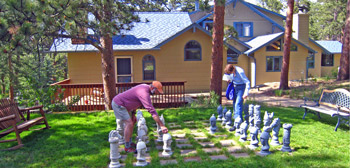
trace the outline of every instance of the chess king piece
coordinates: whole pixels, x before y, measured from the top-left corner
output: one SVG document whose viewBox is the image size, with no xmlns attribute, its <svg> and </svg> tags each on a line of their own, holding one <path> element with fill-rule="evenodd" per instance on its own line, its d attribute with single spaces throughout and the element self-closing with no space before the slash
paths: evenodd
<svg viewBox="0 0 350 168">
<path fill-rule="evenodd" d="M 213 134 L 215 133 L 217 129 L 216 124 L 216 119 L 214 114 L 212 114 L 212 116 L 210 118 L 210 126 L 209 130 L 210 128 L 210 133 Z"/>
<path fill-rule="evenodd" d="M 226 107 L 223 109 L 223 112 L 222 115 L 223 113 L 222 126 L 224 126 L 226 125 L 226 112 L 228 111 Z"/>
<path fill-rule="evenodd" d="M 233 124 L 232 123 L 232 112 L 229 110 L 228 110 L 225 115 L 226 117 L 226 128 L 230 128 Z"/>
<path fill-rule="evenodd" d="M 140 141 L 138 141 L 136 149 L 137 149 L 137 155 L 136 160 L 137 158 L 136 166 L 144 166 L 148 165 L 148 164 L 146 160 L 146 150 L 147 148 L 145 142 L 140 139 L 138 140 Z"/>
<path fill-rule="evenodd" d="M 119 135 L 120 135 L 119 141 L 119 145 L 125 144 L 124 134 L 125 124 L 121 119 L 116 119 L 117 126 L 116 130 L 117 130 Z"/>
<path fill-rule="evenodd" d="M 254 105 L 252 104 L 250 104 L 248 108 L 249 120 L 249 130 L 254 127 Z"/>
<path fill-rule="evenodd" d="M 241 142 L 245 142 L 247 139 L 247 137 L 248 123 L 249 125 L 248 120 L 245 120 L 240 126 L 241 133 L 239 141 Z"/>
<path fill-rule="evenodd" d="M 277 146 L 280 145 L 278 138 L 280 127 L 281 123 L 280 125 L 280 120 L 279 118 L 275 118 L 271 124 L 272 130 L 272 139 L 270 144 L 273 146 Z"/>
<path fill-rule="evenodd" d="M 272 153 L 269 151 L 270 145 L 269 147 L 269 142 L 268 142 L 270 137 L 270 133 L 272 129 L 271 127 L 267 126 L 268 127 L 264 127 L 262 134 L 261 133 L 260 139 L 262 146 L 261 151 L 258 153 L 262 155 L 268 155 Z"/>
<path fill-rule="evenodd" d="M 137 120 L 137 123 L 142 116 L 143 118 L 143 114 L 141 110 L 137 110 L 136 116 Z"/>
<path fill-rule="evenodd" d="M 167 133 L 163 135 L 163 150 L 162 155 L 166 157 L 170 157 L 173 153 L 171 149 L 172 138 L 170 134 L 168 133 Z"/>
<path fill-rule="evenodd" d="M 223 110 L 221 103 L 217 108 L 218 117 L 217 121 L 222 121 L 223 115 L 222 116 Z"/>
<path fill-rule="evenodd" d="M 143 142 L 147 143 L 150 141 L 148 141 L 149 139 L 147 135 L 148 131 L 148 129 L 146 125 L 146 121 L 144 117 L 141 117 L 139 120 L 137 126 L 138 124 L 138 132 L 137 130 L 138 135 L 137 138 L 142 140 Z"/>
<path fill-rule="evenodd" d="M 273 112 L 269 114 L 266 110 L 265 112 L 263 122 L 264 126 L 263 129 L 263 131 L 265 127 L 269 127 L 272 122 L 272 121 L 274 114 Z"/>
<path fill-rule="evenodd" d="M 161 129 L 160 125 L 157 124 L 157 129 L 158 137 L 157 142 L 163 142 L 163 133 Z M 163 113 L 160 118 L 160 120 L 163 124 L 164 125 L 165 125 L 165 121 L 163 115 Z"/>
<path fill-rule="evenodd" d="M 109 168 L 117 168 L 121 167 L 120 163 L 119 162 L 119 158 L 120 160 L 121 156 L 119 152 L 119 138 L 121 138 L 121 137 L 116 130 L 111 130 L 109 134 L 110 152 L 110 159 L 111 161 L 109 165 Z"/>
<path fill-rule="evenodd" d="M 284 130 L 283 135 L 283 145 L 281 149 L 282 152 L 292 152 L 292 150 L 290 146 L 290 140 L 291 130 L 293 126 L 292 124 L 288 124 L 286 123 L 284 124 L 283 125 Z"/>
<path fill-rule="evenodd" d="M 235 120 L 235 123 L 234 121 L 236 130 L 235 136 L 241 136 L 241 130 L 240 125 L 242 124 L 242 120 L 241 117 L 237 117 Z"/>
<path fill-rule="evenodd" d="M 250 132 L 251 139 L 249 147 L 250 149 L 254 149 L 258 147 L 259 147 L 258 133 L 258 129 L 257 127 L 253 127 Z"/>
</svg>

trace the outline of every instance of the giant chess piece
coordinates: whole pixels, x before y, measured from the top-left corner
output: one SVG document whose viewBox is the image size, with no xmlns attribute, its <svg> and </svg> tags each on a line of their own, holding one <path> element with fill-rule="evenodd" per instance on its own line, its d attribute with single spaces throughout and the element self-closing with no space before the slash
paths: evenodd
<svg viewBox="0 0 350 168">
<path fill-rule="evenodd" d="M 263 131 L 260 137 L 260 139 L 262 146 L 261 151 L 258 153 L 262 155 L 268 155 L 272 153 L 268 150 L 270 149 L 269 142 L 268 142 L 270 137 L 270 133 L 272 128 L 268 126 L 269 127 L 264 127 Z"/>
<path fill-rule="evenodd" d="M 121 119 L 116 119 L 117 126 L 116 129 L 117 130 L 119 135 L 120 135 L 119 141 L 119 145 L 125 144 L 124 134 L 125 124 Z"/>
<path fill-rule="evenodd" d="M 223 113 L 222 126 L 225 126 L 226 125 L 226 121 L 227 121 L 226 119 L 226 115 L 227 111 L 228 111 L 226 107 L 223 109 L 222 115 Z"/>
<path fill-rule="evenodd" d="M 137 120 L 137 123 L 142 116 L 143 118 L 143 114 L 141 110 L 137 110 L 136 116 Z"/>
<path fill-rule="evenodd" d="M 252 104 L 250 104 L 248 108 L 249 120 L 249 130 L 254 127 L 254 105 Z"/>
<path fill-rule="evenodd" d="M 223 114 L 223 109 L 221 104 L 217 107 L 217 111 L 218 115 L 217 121 L 222 121 L 223 116 L 222 112 Z"/>
<path fill-rule="evenodd" d="M 272 139 L 270 144 L 273 146 L 277 146 L 281 144 L 280 143 L 278 139 L 278 138 L 280 127 L 281 123 L 280 125 L 280 120 L 279 118 L 275 118 L 271 124 L 272 129 L 273 127 L 272 132 Z"/>
<path fill-rule="evenodd" d="M 241 136 L 242 132 L 241 134 L 241 128 L 240 127 L 242 123 L 242 121 L 241 117 L 237 117 L 235 120 L 234 124 L 236 129 L 235 137 L 236 136 Z"/>
<path fill-rule="evenodd" d="M 229 109 L 225 115 L 226 115 L 226 128 L 230 128 L 233 124 L 232 123 L 232 113 Z"/>
<path fill-rule="evenodd" d="M 172 138 L 170 134 L 168 133 L 167 133 L 163 135 L 163 150 L 162 155 L 166 157 L 170 157 L 173 153 L 171 149 Z"/>
<path fill-rule="evenodd" d="M 137 155 L 136 160 L 137 158 L 136 166 L 145 166 L 149 164 L 147 163 L 145 155 L 146 155 L 146 150 L 147 148 L 145 142 L 140 139 L 138 140 L 140 141 L 138 141 L 136 149 L 137 149 Z"/>
<path fill-rule="evenodd" d="M 292 124 L 288 124 L 286 123 L 284 124 L 283 125 L 284 130 L 283 135 L 284 133 L 283 138 L 283 145 L 281 149 L 282 152 L 292 152 L 292 150 L 290 146 L 290 141 L 291 129 L 293 126 Z"/>
<path fill-rule="evenodd" d="M 141 139 L 143 142 L 147 143 L 150 141 L 148 141 L 149 139 L 147 135 L 148 133 L 148 129 L 146 123 L 146 121 L 144 117 L 141 117 L 138 122 L 137 127 L 138 125 L 137 138 L 137 139 Z"/>
<path fill-rule="evenodd" d="M 212 116 L 210 118 L 210 126 L 209 130 L 210 128 L 210 133 L 213 134 L 215 133 L 217 129 L 216 122 L 216 118 L 214 114 L 212 114 Z"/>
<path fill-rule="evenodd" d="M 260 105 L 255 105 L 254 108 L 254 127 L 257 127 L 258 129 L 259 134 L 261 132 L 260 127 L 261 122 L 260 113 Z"/>
<path fill-rule="evenodd" d="M 266 127 L 269 127 L 272 122 L 272 121 L 274 114 L 273 112 L 269 114 L 267 111 L 265 111 L 263 123 L 264 125 L 263 129 L 264 131 Z"/>
<path fill-rule="evenodd" d="M 157 142 L 163 142 L 163 133 L 159 124 L 157 122 L 157 129 L 158 137 Z M 165 121 L 163 115 L 163 113 L 160 118 L 160 120 L 163 124 L 164 125 L 165 125 Z"/>
<path fill-rule="evenodd" d="M 109 134 L 110 152 L 110 159 L 111 161 L 109 165 L 109 168 L 117 168 L 121 167 L 120 163 L 119 162 L 119 158 L 120 160 L 121 156 L 119 152 L 119 140 L 121 137 L 116 130 L 111 130 Z"/>
<path fill-rule="evenodd" d="M 240 131 L 241 133 L 239 141 L 241 142 L 245 142 L 247 139 L 247 137 L 248 123 L 249 125 L 248 120 L 245 120 L 240 126 Z"/>
<path fill-rule="evenodd" d="M 258 133 L 258 129 L 257 127 L 253 127 L 250 132 L 251 139 L 249 147 L 250 149 L 254 149 L 258 147 L 259 147 Z"/>
</svg>

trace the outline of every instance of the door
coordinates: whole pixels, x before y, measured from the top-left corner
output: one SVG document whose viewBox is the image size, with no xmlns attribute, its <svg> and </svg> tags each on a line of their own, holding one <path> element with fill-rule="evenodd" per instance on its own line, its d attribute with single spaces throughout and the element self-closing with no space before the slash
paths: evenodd
<svg viewBox="0 0 350 168">
<path fill-rule="evenodd" d="M 130 56 L 117 56 L 116 59 L 116 79 L 117 83 L 129 83 L 133 82 L 132 75 L 132 57 Z"/>
</svg>

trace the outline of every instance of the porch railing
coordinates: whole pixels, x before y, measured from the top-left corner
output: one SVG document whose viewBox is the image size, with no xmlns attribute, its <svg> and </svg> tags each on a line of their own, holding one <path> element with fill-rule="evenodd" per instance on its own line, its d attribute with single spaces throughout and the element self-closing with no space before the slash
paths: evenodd
<svg viewBox="0 0 350 168">
<path fill-rule="evenodd" d="M 69 84 L 69 79 L 67 83 L 67 81 L 54 84 L 52 85 L 59 85 L 60 87 L 57 94 L 57 96 L 60 92 L 63 96 L 61 101 L 72 111 L 85 111 L 104 110 L 104 99 L 103 84 Z M 162 82 L 164 94 L 160 95 L 155 95 L 151 96 L 152 102 L 155 108 L 159 108 L 178 107 L 182 106 L 186 104 L 185 99 L 185 82 Z M 141 83 L 116 83 L 116 90 L 117 94 L 121 93 Z M 149 82 L 145 84 L 150 84 Z"/>
</svg>

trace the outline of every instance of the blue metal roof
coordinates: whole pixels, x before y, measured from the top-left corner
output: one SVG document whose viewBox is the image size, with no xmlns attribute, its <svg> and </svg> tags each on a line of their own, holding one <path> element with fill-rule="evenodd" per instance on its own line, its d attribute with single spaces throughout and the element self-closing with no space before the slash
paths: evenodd
<svg viewBox="0 0 350 168">
<path fill-rule="evenodd" d="M 338 41 L 316 41 L 316 43 L 317 43 L 321 46 L 328 51 L 333 54 L 341 53 L 342 51 L 342 43 L 341 43 Z"/>
<path fill-rule="evenodd" d="M 184 29 L 188 27 L 192 24 L 188 12 L 140 12 L 136 14 L 141 18 L 141 22 L 135 24 L 135 25 L 131 30 L 126 32 L 121 35 L 117 35 L 113 37 L 113 50 L 153 50 L 160 49 L 157 46 Z M 55 43 L 51 46 L 50 51 L 52 52 L 56 51 L 61 52 L 70 52 L 93 51 L 98 51 L 95 47 L 89 44 L 72 44 L 71 39 L 65 38 L 58 38 L 60 39 L 55 39 Z M 145 22 L 147 18 L 149 22 Z"/>
</svg>

